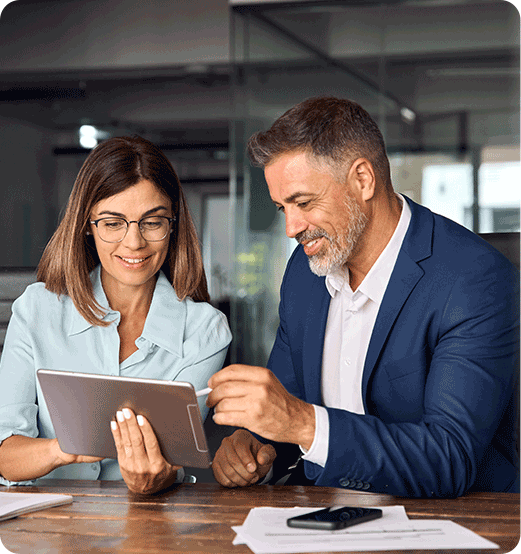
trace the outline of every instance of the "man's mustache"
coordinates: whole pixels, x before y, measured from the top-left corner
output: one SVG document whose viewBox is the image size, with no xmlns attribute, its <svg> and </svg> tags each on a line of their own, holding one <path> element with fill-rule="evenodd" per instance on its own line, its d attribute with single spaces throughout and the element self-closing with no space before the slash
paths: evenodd
<svg viewBox="0 0 521 554">
<path fill-rule="evenodd" d="M 299 244 L 310 241 L 318 239 L 323 237 L 331 241 L 331 239 L 327 232 L 322 229 L 318 228 L 312 231 L 303 231 L 295 236 L 295 238 Z"/>
</svg>

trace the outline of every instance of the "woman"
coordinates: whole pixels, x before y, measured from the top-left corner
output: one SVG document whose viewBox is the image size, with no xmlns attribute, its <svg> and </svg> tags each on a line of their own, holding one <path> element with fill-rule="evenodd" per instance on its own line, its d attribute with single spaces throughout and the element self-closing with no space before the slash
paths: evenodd
<svg viewBox="0 0 521 554">
<path fill-rule="evenodd" d="M 225 317 L 207 303 L 209 298 L 198 240 L 177 175 L 166 157 L 150 142 L 138 137 L 108 139 L 92 151 L 79 172 L 62 221 L 47 246 L 38 267 L 38 282 L 30 286 L 14 304 L 0 364 L 0 482 L 7 485 L 41 478 L 124 479 L 131 491 L 145 493 L 156 492 L 182 479 L 182 468 L 170 465 L 161 454 L 153 431 L 146 419 L 126 410 L 119 412 L 115 422 L 99 422 L 111 426 L 118 454 L 118 460 L 103 459 L 66 454 L 59 447 L 44 399 L 36 381 L 36 371 L 41 368 L 191 382 L 196 389 L 205 387 L 210 376 L 221 368 L 231 336 Z M 200 406 L 205 417 L 207 409 L 202 399 Z"/>
</svg>

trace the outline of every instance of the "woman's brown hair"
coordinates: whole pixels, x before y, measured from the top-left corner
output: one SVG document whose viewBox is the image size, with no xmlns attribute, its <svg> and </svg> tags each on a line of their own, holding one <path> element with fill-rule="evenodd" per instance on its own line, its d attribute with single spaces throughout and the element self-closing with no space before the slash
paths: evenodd
<svg viewBox="0 0 521 554">
<path fill-rule="evenodd" d="M 89 273 L 100 263 L 92 235 L 87 235 L 91 211 L 98 202 L 121 192 L 143 180 L 151 181 L 164 195 L 170 198 L 176 220 L 174 230 L 170 235 L 169 251 L 162 268 L 180 300 L 190 296 L 194 301 L 209 301 L 206 279 L 198 237 L 177 174 L 166 156 L 151 142 L 140 137 L 113 137 L 99 144 L 88 156 L 78 174 L 63 217 L 57 229 L 47 245 L 38 266 L 37 280 L 45 283 L 47 289 L 59 295 L 68 295 L 81 315 L 91 324 L 103 326 L 109 324 L 101 319 L 105 314 L 95 300 Z"/>
</svg>

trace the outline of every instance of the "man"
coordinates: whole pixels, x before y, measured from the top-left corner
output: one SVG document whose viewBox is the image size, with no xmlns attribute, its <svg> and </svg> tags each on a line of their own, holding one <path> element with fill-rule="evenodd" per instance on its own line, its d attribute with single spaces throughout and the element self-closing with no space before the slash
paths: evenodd
<svg viewBox="0 0 521 554">
<path fill-rule="evenodd" d="M 213 461 L 214 476 L 224 486 L 242 486 L 264 480 L 284 442 L 300 446 L 306 478 L 317 485 L 343 487 L 417 497 L 459 496 L 469 490 L 518 491 L 519 482 L 517 449 L 517 385 L 519 321 L 518 273 L 508 260 L 470 231 L 394 192 L 382 135 L 368 113 L 354 102 L 333 98 L 311 98 L 289 110 L 265 132 L 255 134 L 247 145 L 252 163 L 263 166 L 272 201 L 285 213 L 287 235 L 300 243 L 288 263 L 281 289 L 280 324 L 267 368 L 232 365 L 212 376 L 207 404 L 215 407 L 214 422 L 242 428 L 224 440 Z"/>
</svg>

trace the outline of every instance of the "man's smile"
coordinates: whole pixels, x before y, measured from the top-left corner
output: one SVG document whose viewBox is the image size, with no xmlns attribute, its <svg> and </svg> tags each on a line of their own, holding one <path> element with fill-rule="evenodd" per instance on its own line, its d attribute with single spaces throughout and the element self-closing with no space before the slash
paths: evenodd
<svg viewBox="0 0 521 554">
<path fill-rule="evenodd" d="M 317 254 L 321 249 L 323 244 L 326 238 L 322 236 L 307 242 L 303 241 L 301 243 L 307 256 L 312 256 Z"/>
</svg>

